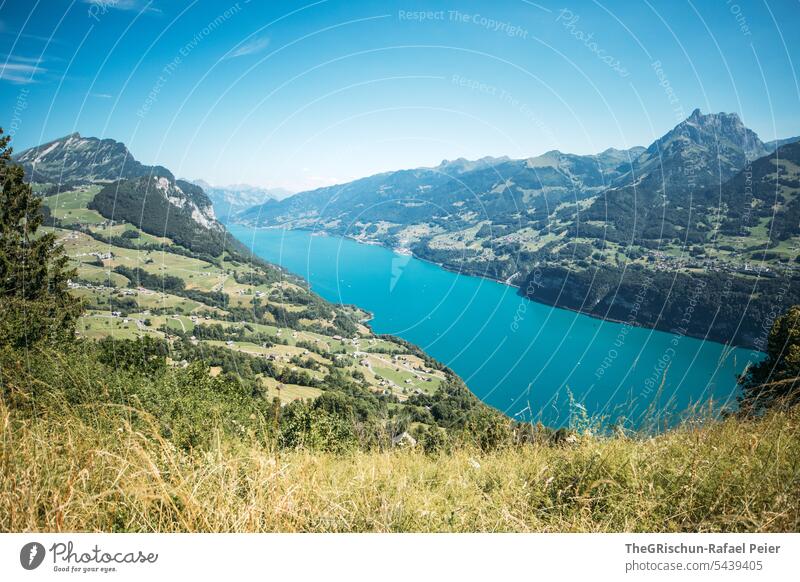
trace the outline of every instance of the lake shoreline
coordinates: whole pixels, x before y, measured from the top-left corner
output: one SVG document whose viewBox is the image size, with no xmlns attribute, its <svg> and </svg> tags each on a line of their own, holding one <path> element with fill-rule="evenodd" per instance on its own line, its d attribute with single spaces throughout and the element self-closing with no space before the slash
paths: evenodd
<svg viewBox="0 0 800 582">
<path fill-rule="evenodd" d="M 737 344 L 732 342 L 720 341 L 708 338 L 706 334 L 692 333 L 689 329 L 682 333 L 674 330 L 666 325 L 649 325 L 611 317 L 598 315 L 566 305 L 561 305 L 553 302 L 530 297 L 522 293 L 521 286 L 486 275 L 463 271 L 447 264 L 431 260 L 416 254 L 413 249 L 409 249 L 412 256 L 416 259 L 440 268 L 456 275 L 486 280 L 517 290 L 516 295 L 523 299 L 542 305 L 586 316 L 598 321 L 624 325 L 640 329 L 658 331 L 683 337 L 687 337 L 731 348 L 747 349 L 755 356 L 764 354 L 760 350 L 756 349 L 754 345 L 746 343 Z M 269 230 L 290 230 L 310 232 L 314 236 L 340 237 L 367 246 L 377 246 L 398 254 L 395 248 L 381 242 L 364 240 L 348 234 L 339 234 L 322 229 L 315 229 L 307 227 L 300 227 L 288 229 L 277 226 L 254 226 L 246 224 L 236 223 L 251 228 Z"/>
<path fill-rule="evenodd" d="M 709 400 L 722 406 L 734 402 L 738 391 L 736 379 L 754 358 L 751 352 L 728 345 L 598 317 L 523 297 L 518 287 L 487 277 L 468 275 L 415 256 L 399 255 L 390 247 L 317 230 L 231 225 L 233 234 L 246 243 L 256 255 L 308 280 L 314 291 L 331 302 L 354 305 L 373 316 L 367 324 L 375 333 L 396 336 L 413 344 L 455 372 L 479 399 L 512 418 L 538 419 L 548 426 L 561 426 L 570 413 L 572 393 L 590 414 L 638 423 L 652 406 L 663 407 L 670 415 Z"/>
</svg>

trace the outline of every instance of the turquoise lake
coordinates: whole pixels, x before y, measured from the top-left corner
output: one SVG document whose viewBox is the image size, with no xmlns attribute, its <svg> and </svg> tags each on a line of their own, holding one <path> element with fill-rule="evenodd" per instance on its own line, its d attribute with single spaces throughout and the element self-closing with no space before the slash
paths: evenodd
<svg viewBox="0 0 800 582">
<path fill-rule="evenodd" d="M 758 360 L 762 354 L 750 350 L 601 320 L 520 298 L 515 288 L 488 280 L 459 274 L 379 246 L 367 245 L 345 238 L 313 235 L 307 231 L 256 229 L 229 224 L 230 231 L 259 257 L 279 265 L 309 281 L 313 290 L 330 301 L 359 306 L 375 315 L 370 324 L 375 332 L 395 335 L 414 343 L 455 371 L 481 400 L 518 420 L 539 420 L 554 427 L 568 424 L 571 414 L 587 413 L 634 426 L 654 422 L 673 424 L 687 408 L 712 401 L 717 407 L 734 403 L 737 393 L 736 378 L 749 362 Z"/>
</svg>

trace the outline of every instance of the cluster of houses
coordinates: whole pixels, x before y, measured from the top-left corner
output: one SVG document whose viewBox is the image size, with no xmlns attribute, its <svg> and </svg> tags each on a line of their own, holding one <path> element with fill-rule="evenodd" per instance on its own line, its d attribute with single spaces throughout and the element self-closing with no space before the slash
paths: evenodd
<svg viewBox="0 0 800 582">
<path fill-rule="evenodd" d="M 346 338 L 340 335 L 333 335 L 332 338 L 333 340 L 342 342 L 343 344 L 347 344 L 351 345 L 355 347 L 360 347 L 360 339 L 357 335 L 352 338 Z M 370 345 L 374 344 L 374 340 L 370 340 Z"/>
<path fill-rule="evenodd" d="M 771 266 L 761 263 L 744 261 L 744 262 L 734 262 L 712 258 L 706 258 L 700 259 L 687 256 L 683 257 L 678 257 L 656 250 L 647 256 L 650 262 L 650 268 L 657 271 L 670 272 L 683 269 L 701 269 L 711 272 L 722 272 L 755 275 L 769 275 L 772 271 Z"/>
<path fill-rule="evenodd" d="M 84 257 L 88 256 L 95 257 L 100 260 L 110 260 L 114 258 L 114 253 L 110 251 L 107 252 L 93 251 L 86 253 L 80 253 L 73 256 L 76 257 Z"/>
</svg>

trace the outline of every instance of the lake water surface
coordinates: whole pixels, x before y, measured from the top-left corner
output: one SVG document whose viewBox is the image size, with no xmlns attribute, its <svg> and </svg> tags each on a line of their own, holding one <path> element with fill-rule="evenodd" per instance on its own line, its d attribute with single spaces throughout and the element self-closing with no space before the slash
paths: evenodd
<svg viewBox="0 0 800 582">
<path fill-rule="evenodd" d="M 632 425 L 639 426 L 643 419 L 675 422 L 679 413 L 698 403 L 732 404 L 737 394 L 736 377 L 749 361 L 760 359 L 760 353 L 687 337 L 605 321 L 530 301 L 517 295 L 517 289 L 493 281 L 454 273 L 429 263 L 377 246 L 361 244 L 346 238 L 313 235 L 307 231 L 257 229 L 230 224 L 229 230 L 259 257 L 282 266 L 309 281 L 313 290 L 330 301 L 356 305 L 375 315 L 370 324 L 377 333 L 393 334 L 414 343 L 455 371 L 481 400 L 517 419 L 540 420 L 552 427 L 567 424 L 572 414 L 600 415 L 614 421 L 624 418 Z"/>
</svg>

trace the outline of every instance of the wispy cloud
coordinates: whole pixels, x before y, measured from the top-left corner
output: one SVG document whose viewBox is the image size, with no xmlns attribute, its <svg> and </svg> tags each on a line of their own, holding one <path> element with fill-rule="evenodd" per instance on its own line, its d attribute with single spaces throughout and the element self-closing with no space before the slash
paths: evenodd
<svg viewBox="0 0 800 582">
<path fill-rule="evenodd" d="M 269 45 L 270 41 L 268 37 L 257 37 L 248 41 L 241 43 L 235 47 L 225 55 L 226 59 L 241 57 L 257 53 L 265 49 Z"/>
<path fill-rule="evenodd" d="M 14 55 L 7 53 L 3 53 L 5 54 L 0 54 L 0 59 L 7 62 L 13 62 L 37 65 L 41 63 L 43 59 L 39 57 L 29 57 Z"/>
<path fill-rule="evenodd" d="M 58 39 L 51 36 L 45 36 L 26 33 L 11 29 L 4 21 L 0 20 L 0 34 L 18 39 L 22 39 L 36 41 L 42 43 L 63 45 L 64 43 Z"/>
<path fill-rule="evenodd" d="M 3 63 L 0 63 L 0 80 L 6 81 L 17 84 L 29 84 L 37 81 L 37 77 L 47 73 L 47 69 L 40 66 L 41 61 L 35 58 L 21 57 L 10 55 L 6 55 Z"/>
</svg>

